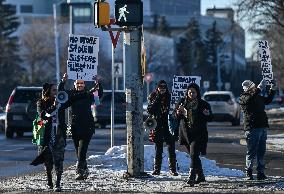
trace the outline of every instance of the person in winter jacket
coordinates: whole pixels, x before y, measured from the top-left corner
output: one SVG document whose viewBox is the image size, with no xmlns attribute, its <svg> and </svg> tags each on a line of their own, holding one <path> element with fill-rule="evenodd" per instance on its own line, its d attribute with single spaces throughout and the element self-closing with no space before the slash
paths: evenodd
<svg viewBox="0 0 284 194">
<path fill-rule="evenodd" d="M 53 191 L 60 192 L 61 190 L 61 178 L 63 171 L 63 167 L 64 155 L 66 143 L 66 135 L 67 127 L 65 123 L 65 110 L 69 105 L 70 107 L 69 103 L 89 95 L 88 93 L 92 93 L 95 89 L 91 89 L 90 91 L 76 95 L 70 96 L 67 102 L 58 106 L 58 102 L 56 101 L 57 89 L 56 84 L 44 83 L 43 87 L 41 100 L 40 98 L 37 102 L 37 113 L 42 121 L 46 122 L 45 126 L 44 139 L 43 144 L 39 145 L 38 154 L 44 153 L 44 163 L 47 175 L 48 182 L 48 186 L 51 190 L 53 187 L 52 174 L 53 164 L 55 167 L 56 177 L 56 186 Z M 63 90 L 62 86 L 59 86 L 59 90 Z M 57 114 L 53 114 L 57 109 Z"/>
<path fill-rule="evenodd" d="M 246 140 L 247 145 L 246 160 L 246 175 L 249 180 L 253 180 L 253 162 L 256 156 L 257 162 L 257 179 L 262 180 L 267 178 L 264 172 L 265 167 L 264 158 L 266 147 L 267 131 L 269 127 L 268 123 L 268 119 L 265 110 L 265 105 L 269 104 L 272 101 L 275 94 L 275 86 L 271 87 L 268 92 L 268 97 L 261 96 L 261 90 L 266 87 L 266 81 L 263 79 L 257 87 L 253 82 L 249 80 L 245 80 L 242 85 L 244 92 L 240 96 L 240 105 L 242 110 L 244 114 L 244 129 Z"/>
<path fill-rule="evenodd" d="M 177 174 L 176 167 L 175 140 L 169 130 L 168 121 L 168 117 L 170 105 L 170 100 L 171 96 L 167 87 L 165 80 L 160 80 L 157 85 L 157 88 L 149 95 L 148 100 L 148 106 L 147 108 L 148 114 L 152 116 L 157 122 L 157 126 L 154 131 L 153 141 L 155 144 L 155 152 L 154 169 L 151 175 L 159 175 L 160 173 L 162 161 L 163 144 L 165 141 L 168 147 L 169 157 L 169 166 L 171 175 L 175 176 L 179 175 Z"/>
<path fill-rule="evenodd" d="M 189 175 L 189 178 L 187 182 L 190 186 L 194 186 L 195 183 L 205 182 L 205 177 L 203 172 L 202 165 L 199 155 L 201 154 L 205 155 L 206 153 L 208 137 L 207 122 L 212 120 L 212 113 L 210 105 L 205 101 L 201 99 L 200 89 L 198 85 L 194 83 L 190 83 L 187 88 L 185 95 L 185 97 L 181 98 L 176 105 L 172 115 L 177 119 L 180 120 L 180 125 L 179 138 L 180 144 L 185 146 L 187 149 L 191 159 Z M 195 178 L 197 174 L 197 179 Z"/>
<path fill-rule="evenodd" d="M 82 180 L 87 178 L 89 173 L 87 165 L 86 157 L 89 144 L 93 134 L 95 130 L 95 124 L 91 109 L 91 105 L 93 104 L 94 100 L 94 95 L 90 94 L 84 98 L 71 102 L 70 101 L 71 107 L 71 116 L 72 114 L 71 129 L 72 137 L 76 152 L 77 157 L 76 170 L 77 175 L 75 179 L 78 180 Z M 68 95 L 76 95 L 86 91 L 85 84 L 84 80 L 75 80 L 73 89 L 67 91 Z M 99 84 L 96 80 L 94 88 L 95 92 L 97 89 L 99 97 L 102 97 L 103 93 L 103 89 L 100 83 Z M 60 85 L 64 85 L 67 79 L 68 79 L 68 75 L 65 73 L 62 80 L 61 79 Z"/>
</svg>

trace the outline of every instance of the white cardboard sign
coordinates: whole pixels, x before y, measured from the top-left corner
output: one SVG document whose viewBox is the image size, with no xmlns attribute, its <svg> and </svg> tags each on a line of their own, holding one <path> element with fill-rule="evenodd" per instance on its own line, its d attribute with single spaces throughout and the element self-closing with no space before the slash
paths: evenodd
<svg viewBox="0 0 284 194">
<path fill-rule="evenodd" d="M 67 70 L 68 78 L 73 80 L 80 79 L 84 80 L 85 81 L 93 81 L 95 76 L 97 75 L 98 58 L 99 46 L 99 39 L 98 37 L 79 35 L 69 34 L 68 60 L 67 61 Z"/>
<path fill-rule="evenodd" d="M 258 42 L 259 50 L 259 57 L 261 64 L 262 73 L 263 79 L 265 79 L 266 80 L 268 85 L 270 85 L 272 84 L 273 76 L 272 65 L 271 60 L 271 56 L 269 48 L 268 41 L 262 40 Z"/>
</svg>

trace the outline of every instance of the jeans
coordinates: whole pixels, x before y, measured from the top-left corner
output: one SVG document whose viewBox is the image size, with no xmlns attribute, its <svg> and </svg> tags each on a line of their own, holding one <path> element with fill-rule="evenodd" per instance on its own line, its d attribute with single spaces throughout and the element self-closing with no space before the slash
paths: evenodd
<svg viewBox="0 0 284 194">
<path fill-rule="evenodd" d="M 252 170 L 253 166 L 253 162 L 256 156 L 257 162 L 257 170 L 259 173 L 263 173 L 265 168 L 264 157 L 266 149 L 267 132 L 267 128 L 257 128 L 249 131 L 245 131 L 246 142 L 247 144 L 246 163 L 246 170 Z"/>
</svg>

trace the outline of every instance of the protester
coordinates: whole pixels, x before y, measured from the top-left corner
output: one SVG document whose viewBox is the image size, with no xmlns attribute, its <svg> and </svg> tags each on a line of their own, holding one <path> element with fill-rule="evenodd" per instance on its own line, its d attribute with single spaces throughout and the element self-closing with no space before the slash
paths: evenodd
<svg viewBox="0 0 284 194">
<path fill-rule="evenodd" d="M 92 94 L 85 97 L 75 101 L 70 101 L 71 107 L 71 112 L 72 117 L 71 128 L 72 137 L 76 152 L 77 157 L 76 172 L 77 175 L 75 179 L 78 180 L 82 180 L 87 178 L 89 173 L 87 165 L 86 156 L 89 144 L 93 134 L 95 130 L 95 124 L 91 109 L 91 105 L 93 104 L 94 100 L 94 95 Z M 67 91 L 68 94 L 72 96 L 86 91 L 85 84 L 84 80 L 78 80 L 75 80 L 73 89 Z M 100 83 L 95 81 L 94 91 L 98 91 L 99 98 L 103 96 L 103 89 Z M 61 82 L 59 84 L 64 86 L 65 83 L 68 78 L 67 74 L 65 73 Z"/>
<path fill-rule="evenodd" d="M 253 180 L 253 162 L 256 156 L 257 162 L 257 179 L 262 180 L 267 178 L 264 172 L 265 167 L 264 158 L 266 147 L 267 131 L 269 127 L 268 123 L 268 119 L 265 110 L 265 105 L 269 104 L 272 101 L 275 94 L 275 84 L 272 85 L 268 92 L 268 97 L 261 96 L 261 90 L 266 87 L 266 81 L 263 79 L 257 87 L 253 82 L 249 80 L 245 80 L 242 85 L 244 91 L 240 98 L 240 105 L 243 111 L 244 115 L 244 129 L 246 140 L 247 145 L 246 160 L 246 175 L 249 180 Z"/>
<path fill-rule="evenodd" d="M 56 178 L 56 184 L 55 191 L 61 191 L 60 183 L 63 170 L 64 151 L 66 144 L 66 128 L 64 110 L 63 108 L 58 111 L 58 125 L 53 125 L 57 123 L 56 119 L 57 119 L 56 115 L 48 117 L 47 113 L 49 114 L 56 110 L 56 102 L 57 86 L 54 84 L 44 83 L 42 93 L 42 97 L 37 103 L 37 112 L 41 119 L 46 122 L 45 127 L 44 140 L 42 145 L 39 145 L 39 154 L 44 151 L 44 163 L 47 175 L 49 188 L 53 189 L 52 174 L 53 165 L 54 163 L 57 180 Z"/>
<path fill-rule="evenodd" d="M 169 130 L 168 121 L 168 116 L 169 112 L 171 95 L 170 94 L 165 81 L 164 80 L 160 80 L 157 85 L 156 90 L 149 95 L 148 101 L 149 101 L 147 109 L 149 115 L 151 115 L 157 122 L 157 126 L 154 131 L 153 140 L 155 144 L 155 152 L 154 169 L 151 175 L 159 175 L 160 173 L 162 161 L 163 145 L 165 141 L 168 147 L 169 157 L 169 162 L 170 174 L 174 176 L 178 175 L 176 167 L 175 141 L 172 135 Z"/>
<path fill-rule="evenodd" d="M 199 159 L 200 154 L 205 155 L 206 153 L 208 137 L 207 122 L 212 120 L 212 114 L 210 105 L 205 101 L 201 99 L 200 89 L 198 85 L 194 83 L 188 84 L 188 86 L 184 97 L 180 99 L 176 105 L 172 115 L 177 119 L 180 120 L 180 129 L 179 140 L 181 145 L 185 145 L 190 155 L 191 161 L 190 165 L 189 178 L 187 182 L 190 186 L 194 186 L 195 183 L 205 182 L 205 177 L 203 172 L 202 165 L 200 158 Z M 197 179 L 195 178 L 197 173 Z"/>
</svg>

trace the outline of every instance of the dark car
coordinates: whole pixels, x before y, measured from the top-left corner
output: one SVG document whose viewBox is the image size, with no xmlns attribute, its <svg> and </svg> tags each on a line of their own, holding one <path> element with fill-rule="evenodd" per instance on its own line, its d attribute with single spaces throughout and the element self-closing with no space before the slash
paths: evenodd
<svg viewBox="0 0 284 194">
<path fill-rule="evenodd" d="M 7 138 L 13 138 L 14 131 L 19 137 L 23 136 L 24 132 L 31 132 L 32 130 L 32 122 L 35 118 L 37 110 L 36 109 L 36 101 L 40 98 L 42 90 L 42 87 L 27 87 L 17 86 L 12 92 L 9 98 L 8 102 L 6 106 L 5 131 L 5 134 Z"/>
<path fill-rule="evenodd" d="M 93 114 L 95 117 L 96 122 L 100 125 L 101 128 L 105 128 L 105 126 L 111 123 L 111 103 L 112 95 L 111 91 L 104 91 L 103 97 L 100 100 L 100 105 L 96 106 L 95 110 L 94 108 L 93 110 Z M 125 124 L 126 122 L 126 100 L 125 93 L 123 92 L 115 92 L 114 95 L 114 123 L 117 124 Z"/>
</svg>

